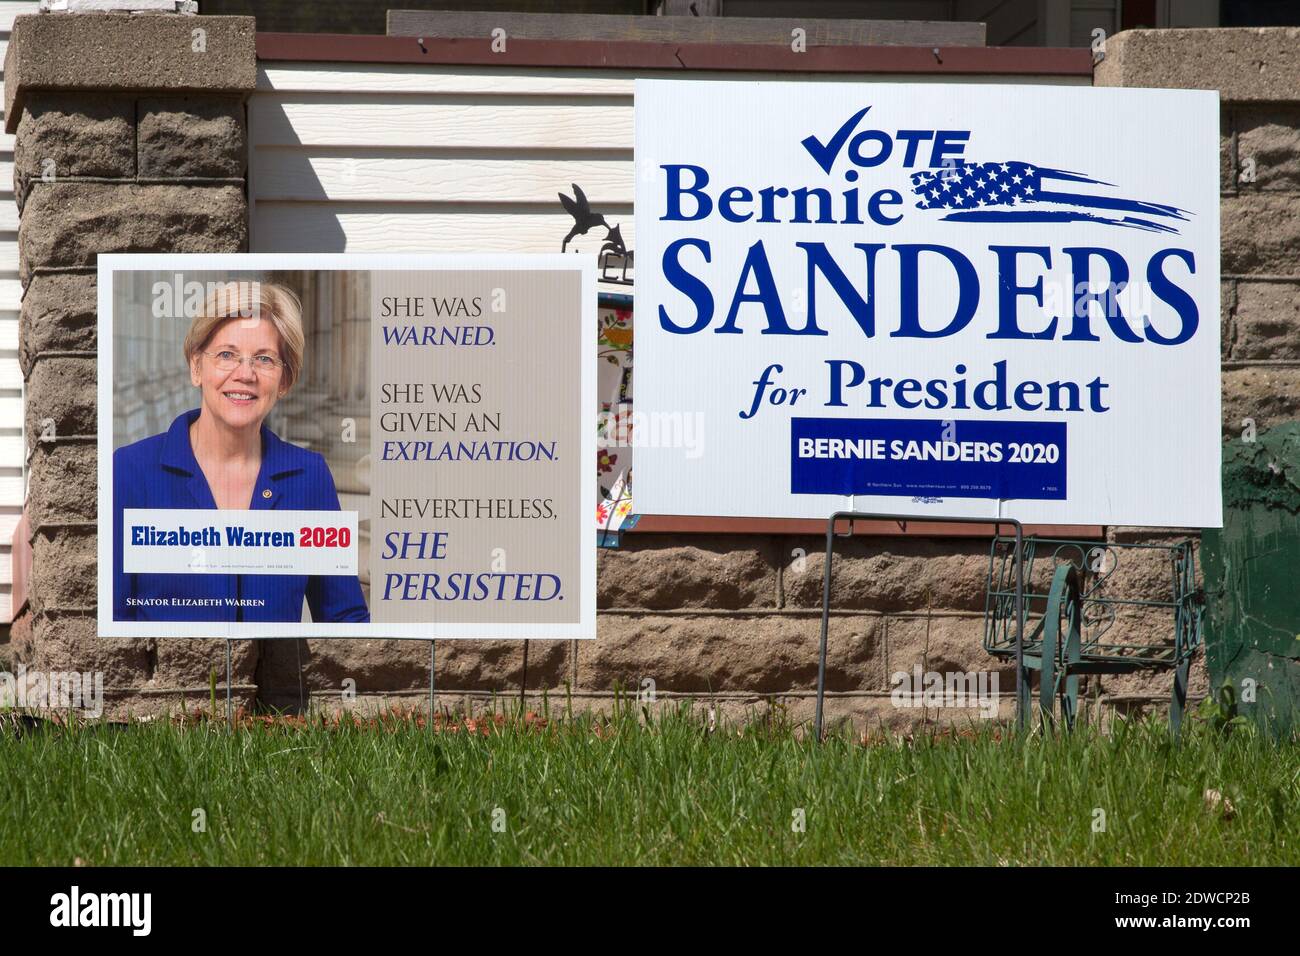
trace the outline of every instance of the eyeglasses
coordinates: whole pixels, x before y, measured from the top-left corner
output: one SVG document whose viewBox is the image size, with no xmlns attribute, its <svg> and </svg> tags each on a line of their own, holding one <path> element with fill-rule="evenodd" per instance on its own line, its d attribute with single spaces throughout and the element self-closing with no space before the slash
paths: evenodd
<svg viewBox="0 0 1300 956">
<path fill-rule="evenodd" d="M 252 370 L 259 374 L 270 375 L 279 374 L 281 370 L 286 364 L 267 354 L 259 354 L 251 356 L 245 356 L 229 350 L 223 350 L 216 352 L 203 352 L 202 354 L 209 356 L 218 370 L 225 372 L 232 372 L 247 362 Z"/>
</svg>

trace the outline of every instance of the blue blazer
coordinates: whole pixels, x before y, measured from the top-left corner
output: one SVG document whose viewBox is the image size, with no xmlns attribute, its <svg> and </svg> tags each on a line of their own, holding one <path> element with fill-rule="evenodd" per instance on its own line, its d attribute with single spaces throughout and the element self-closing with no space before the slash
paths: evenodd
<svg viewBox="0 0 1300 956">
<path fill-rule="evenodd" d="M 366 622 L 370 620 L 358 577 L 346 575 L 309 576 L 232 574 L 127 574 L 123 572 L 123 511 L 127 508 L 216 509 L 215 500 L 190 446 L 189 427 L 199 414 L 197 408 L 180 415 L 165 433 L 150 437 L 114 451 L 113 482 L 114 536 L 114 620 L 123 621 L 301 622 L 304 596 L 314 623 Z M 323 456 L 285 442 L 262 425 L 262 461 L 250 508 L 257 510 L 341 510 L 337 492 Z M 174 605 L 147 601 L 174 598 L 237 599 L 244 604 Z"/>
</svg>

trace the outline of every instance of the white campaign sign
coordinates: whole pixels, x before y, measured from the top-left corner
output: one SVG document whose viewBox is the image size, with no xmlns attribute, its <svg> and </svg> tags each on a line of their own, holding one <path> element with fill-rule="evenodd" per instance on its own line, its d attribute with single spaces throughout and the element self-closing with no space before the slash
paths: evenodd
<svg viewBox="0 0 1300 956">
<path fill-rule="evenodd" d="M 597 269 L 594 255 L 556 254 L 279 254 L 101 255 L 98 260 L 98 633 L 104 638 L 594 639 L 596 635 L 596 433 L 588 417 L 596 406 Z M 223 508 L 231 495 L 247 508 Z"/>
<path fill-rule="evenodd" d="M 636 81 L 637 418 L 659 438 L 637 443 L 637 511 L 655 514 L 822 518 L 837 510 L 1021 519 L 1025 522 L 1210 527 L 1221 526 L 1220 455 L 1218 98 L 1215 92 L 981 85 Z M 689 426 L 692 443 L 673 442 Z"/>
</svg>

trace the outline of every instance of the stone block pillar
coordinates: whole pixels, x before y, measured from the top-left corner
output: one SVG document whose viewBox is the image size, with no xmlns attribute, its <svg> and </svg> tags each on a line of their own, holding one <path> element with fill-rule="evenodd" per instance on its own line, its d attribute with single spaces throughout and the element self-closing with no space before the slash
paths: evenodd
<svg viewBox="0 0 1300 956">
<path fill-rule="evenodd" d="M 20 277 L 24 288 L 20 328 L 20 357 L 25 380 L 29 472 L 26 523 L 33 560 L 25 601 L 16 607 L 16 633 L 26 634 L 19 653 L 30 668 L 103 670 L 106 715 L 176 704 L 179 693 L 206 701 L 210 669 L 215 666 L 224 685 L 223 647 L 217 642 L 182 640 L 99 640 L 96 635 L 97 254 L 116 252 L 239 252 L 247 250 L 246 137 L 245 101 L 256 80 L 253 18 L 85 13 L 47 13 L 16 18 L 4 66 L 7 132 L 15 135 L 15 192 L 21 215 L 19 230 Z M 236 654 L 235 695 L 246 703 L 253 697 L 254 650 L 239 644 Z M 149 383 L 121 380 L 113 387 L 126 396 Z"/>
<path fill-rule="evenodd" d="M 1107 39 L 1105 58 L 1096 68 L 1095 85 L 1219 90 L 1221 112 L 1220 123 L 1223 422 L 1224 441 L 1239 440 L 1300 417 L 1300 28 L 1132 30 Z"/>
<path fill-rule="evenodd" d="M 1093 80 L 1099 86 L 1218 90 L 1220 98 L 1220 160 L 1222 433 L 1228 461 L 1239 459 L 1242 443 L 1254 442 L 1269 430 L 1300 419 L 1300 28 L 1131 30 L 1109 38 Z M 1231 481 L 1225 481 L 1225 532 L 1207 534 L 1201 564 L 1215 607 L 1222 608 L 1224 588 L 1232 586 L 1217 544 L 1243 519 L 1232 512 Z M 1193 670 L 1193 692 L 1210 690 L 1202 661 L 1224 655 L 1212 642 L 1223 638 L 1225 622 L 1217 616 L 1207 634 L 1207 655 L 1199 656 Z M 1153 681 L 1135 677 L 1109 683 L 1118 693 L 1153 691 Z M 1161 535 L 1112 528 L 1110 534 L 1128 539 Z"/>
</svg>

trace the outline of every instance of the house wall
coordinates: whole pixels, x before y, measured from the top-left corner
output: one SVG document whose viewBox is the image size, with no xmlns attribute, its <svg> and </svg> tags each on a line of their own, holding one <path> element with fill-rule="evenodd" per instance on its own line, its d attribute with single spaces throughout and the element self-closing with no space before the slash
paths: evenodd
<svg viewBox="0 0 1300 956">
<path fill-rule="evenodd" d="M 36 563 L 23 612 L 31 633 L 23 651 L 36 666 L 105 670 L 112 712 L 172 704 L 181 693 L 206 701 L 208 672 L 220 663 L 220 644 L 200 641 L 101 641 L 94 636 L 94 417 L 94 260 L 100 251 L 332 251 L 555 250 L 568 225 L 553 193 L 575 181 L 592 183 L 592 203 L 620 221 L 633 248 L 630 69 L 487 65 L 264 62 L 256 70 L 250 20 L 202 17 L 212 56 L 188 74 L 185 61 L 163 65 L 157 51 L 183 50 L 194 20 L 81 16 L 20 21 L 6 64 L 6 107 L 20 175 L 51 155 L 62 172 L 56 180 L 24 179 L 19 239 L 23 295 L 20 339 L 29 421 L 54 420 L 53 440 L 32 444 L 27 512 Z M 823 540 L 808 534 L 633 532 L 600 554 L 597 642 L 530 643 L 529 696 L 574 694 L 576 705 L 607 706 L 618 689 L 653 685 L 660 699 L 691 695 L 736 711 L 784 705 L 796 719 L 809 716 L 815 682 Z M 1300 304 L 1297 300 L 1300 136 L 1296 30 L 1127 33 L 1112 37 L 1096 79 L 1109 85 L 1214 86 L 1223 89 L 1224 429 L 1230 439 L 1249 416 L 1262 428 L 1300 415 Z M 891 706 L 888 675 L 899 670 L 996 670 L 1008 695 L 1010 672 L 980 648 L 988 546 L 977 538 L 859 535 L 839 545 L 830 644 L 829 715 L 904 729 L 922 715 Z M 352 679 L 364 704 L 425 697 L 429 648 L 420 642 L 268 641 L 236 644 L 237 698 L 288 707 L 306 698 L 337 705 L 344 680 Z M 520 686 L 525 648 L 509 642 L 440 642 L 436 674 L 443 703 L 476 706 Z M 1169 693 L 1166 678 L 1103 678 L 1088 688 L 1105 712 L 1161 705 Z M 1026 83 L 1027 75 L 837 73 L 835 79 Z M 1159 541 L 1175 534 L 1109 527 L 1111 541 Z M 825 83 L 831 76 L 785 72 L 782 77 Z M 1255 180 L 1243 184 L 1240 173 L 1252 157 Z M 968 711 L 925 715 L 964 722 Z"/>
<path fill-rule="evenodd" d="M 572 221 L 556 199 L 575 182 L 635 251 L 632 90 L 636 75 L 665 75 L 663 71 L 550 69 L 263 61 L 249 106 L 251 251 L 259 252 L 557 251 Z M 599 554 L 598 641 L 579 645 L 532 642 L 527 688 L 561 694 L 566 681 L 588 703 L 608 702 L 617 685 L 636 689 L 650 679 L 661 696 L 709 694 L 735 710 L 764 705 L 772 694 L 800 716 L 812 705 L 819 634 L 823 540 L 770 534 L 631 534 Z M 987 555 L 986 541 L 866 538 L 845 545 L 831 637 L 830 714 L 909 727 L 918 715 L 890 705 L 888 673 L 920 663 L 927 669 L 980 670 L 998 666 L 980 650 Z M 287 707 L 298 703 L 298 663 L 304 666 L 305 692 L 328 702 L 346 677 L 355 679 L 359 695 L 422 697 L 427 686 L 427 647 L 396 642 L 311 642 L 306 649 L 271 643 L 262 648 L 264 700 Z M 438 649 L 438 692 L 466 707 L 524 679 L 522 647 L 506 643 L 441 642 Z M 941 82 L 1089 84 L 1091 77 L 1074 75 L 724 72 L 680 70 L 669 76 L 700 81 Z M 595 252 L 586 236 L 569 248 Z M 1009 693 L 1015 678 L 1005 669 L 1001 687 Z"/>
</svg>

